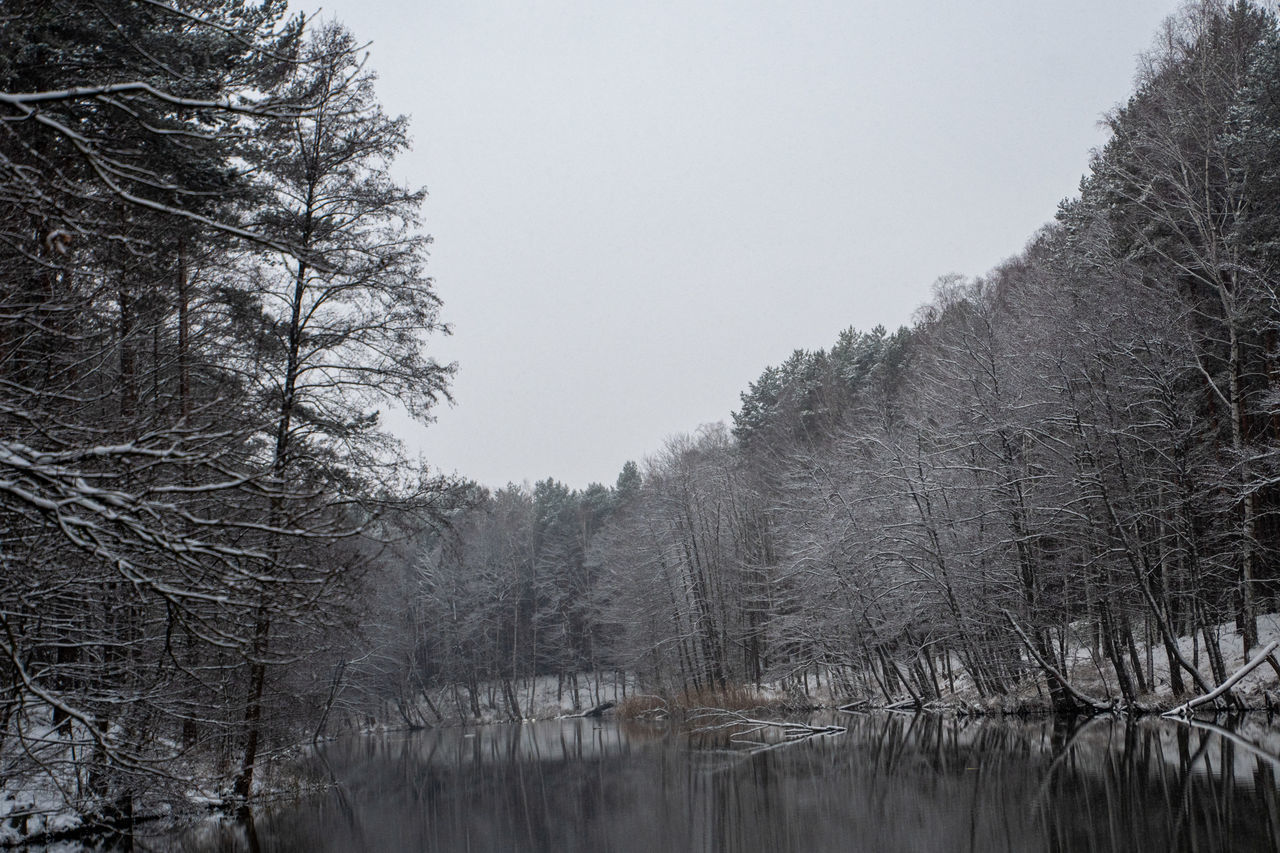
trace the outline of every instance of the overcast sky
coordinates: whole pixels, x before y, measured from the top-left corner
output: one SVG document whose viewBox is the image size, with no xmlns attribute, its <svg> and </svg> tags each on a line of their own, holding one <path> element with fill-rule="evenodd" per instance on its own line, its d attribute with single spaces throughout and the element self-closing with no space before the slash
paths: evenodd
<svg viewBox="0 0 1280 853">
<path fill-rule="evenodd" d="M 559 0 L 330 0 L 322 8 L 369 42 L 386 111 L 412 115 L 415 148 L 395 165 L 398 176 L 429 189 L 424 226 L 435 238 L 430 267 L 455 335 L 433 342 L 438 359 L 459 362 L 454 408 L 441 407 L 435 425 L 403 432 L 434 466 L 495 486 L 554 477 L 576 487 L 614 481 L 624 462 L 651 454 L 672 434 L 728 418 L 748 384 L 795 349 L 828 347 L 842 328 L 904 325 L 942 274 L 980 275 L 1020 249 L 1063 199 L 1075 193 L 1092 149 L 1105 140 L 1099 117 L 1130 93 L 1137 59 L 1175 4 L 1150 0 L 975 0 L 969 3 L 778 0 L 590 2 Z"/>
</svg>

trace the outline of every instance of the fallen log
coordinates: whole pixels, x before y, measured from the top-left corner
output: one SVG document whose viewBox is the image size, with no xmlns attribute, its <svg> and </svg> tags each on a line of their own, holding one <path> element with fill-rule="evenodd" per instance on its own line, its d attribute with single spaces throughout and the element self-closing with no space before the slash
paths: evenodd
<svg viewBox="0 0 1280 853">
<path fill-rule="evenodd" d="M 1117 708 L 1116 701 L 1104 702 L 1081 692 L 1072 686 L 1063 674 L 1041 656 L 1028 636 L 1017 623 L 1011 613 L 1006 609 L 1003 613 L 1011 626 L 1018 636 L 1027 650 L 1037 662 L 1045 673 L 1056 680 L 1074 699 L 1099 713 L 1115 712 Z"/>
<path fill-rule="evenodd" d="M 846 727 L 835 725 L 812 725 L 804 723 L 786 721 L 757 719 L 748 717 L 742 713 L 720 709 L 709 709 L 689 719 L 707 719 L 708 723 L 699 726 L 699 731 L 710 731 L 743 728 L 730 735 L 731 742 L 760 746 L 775 746 L 758 741 L 748 740 L 750 736 L 769 729 L 781 731 L 784 743 L 791 743 L 817 736 L 837 734 L 841 734 L 847 731 Z"/>
<path fill-rule="evenodd" d="M 918 700 L 913 698 L 896 701 L 882 706 L 881 710 L 892 711 L 898 711 L 907 710 L 918 711 L 922 707 Z"/>
<path fill-rule="evenodd" d="M 1272 641 L 1257 654 L 1213 691 L 1166 712 L 1162 716 L 1166 717 L 1177 716 L 1188 716 L 1191 710 L 1214 701 L 1227 692 L 1247 674 L 1267 660 L 1280 645 L 1280 641 Z"/>
</svg>

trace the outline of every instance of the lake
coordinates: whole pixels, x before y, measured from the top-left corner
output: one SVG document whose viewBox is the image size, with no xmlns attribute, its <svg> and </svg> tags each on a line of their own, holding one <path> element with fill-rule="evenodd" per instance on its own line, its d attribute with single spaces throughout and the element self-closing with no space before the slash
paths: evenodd
<svg viewBox="0 0 1280 853">
<path fill-rule="evenodd" d="M 733 742 L 725 731 L 696 734 L 656 725 L 581 719 L 355 738 L 326 745 L 309 771 L 335 782 L 330 790 L 307 800 L 260 811 L 252 824 L 210 823 L 158 843 L 161 849 L 201 851 L 617 851 L 875 851 L 1269 851 L 1280 850 L 1280 729 L 1262 716 L 1213 725 L 1100 718 L 1074 725 L 1061 720 L 955 719 L 923 714 L 830 715 L 817 721 L 847 726 L 847 731 L 786 744 L 768 731 L 758 744 Z M 141 838 L 139 847 L 153 850 L 159 840 Z"/>
</svg>

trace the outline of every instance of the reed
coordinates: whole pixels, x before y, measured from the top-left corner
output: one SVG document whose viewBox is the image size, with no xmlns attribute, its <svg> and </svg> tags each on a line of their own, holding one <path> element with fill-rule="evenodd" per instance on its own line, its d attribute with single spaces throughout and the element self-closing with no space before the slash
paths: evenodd
<svg viewBox="0 0 1280 853">
<path fill-rule="evenodd" d="M 750 685 L 728 685 L 724 687 L 689 690 L 676 693 L 634 694 L 619 702 L 616 709 L 617 716 L 626 719 L 683 718 L 693 712 L 709 710 L 742 711 L 783 707 L 785 701 L 769 697 Z"/>
</svg>

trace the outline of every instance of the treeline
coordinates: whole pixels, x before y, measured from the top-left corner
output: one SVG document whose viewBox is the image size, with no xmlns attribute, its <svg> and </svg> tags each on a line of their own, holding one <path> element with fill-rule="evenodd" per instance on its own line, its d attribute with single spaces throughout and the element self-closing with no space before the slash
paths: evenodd
<svg viewBox="0 0 1280 853">
<path fill-rule="evenodd" d="M 442 332 L 438 298 L 423 269 L 428 241 L 416 227 L 424 192 L 393 182 L 387 168 L 409 145 L 406 120 L 383 114 L 360 43 L 338 24 L 314 24 L 286 15 L 283 1 L 6 0 L 0 30 L 0 785 L 8 827 L 36 831 L 45 812 L 69 807 L 87 815 L 124 817 L 169 795 L 244 801 L 264 754 L 323 730 L 363 644 L 359 628 L 397 557 L 390 545 L 437 517 L 452 488 L 407 462 L 379 424 L 378 409 L 393 399 L 420 419 L 445 395 L 452 368 L 434 361 L 423 347 L 429 334 Z"/>
<path fill-rule="evenodd" d="M 931 699 L 967 682 L 983 697 L 1003 697 L 1035 677 L 1054 708 L 1067 712 L 1086 702 L 1065 683 L 1073 654 L 1087 648 L 1127 703 L 1152 690 L 1166 660 L 1171 692 L 1201 691 L 1234 668 L 1219 652 L 1218 624 L 1234 623 L 1242 650 L 1257 644 L 1257 614 L 1275 609 L 1280 495 L 1280 30 L 1273 14 L 1257 3 L 1191 2 L 1169 20 L 1142 63 L 1135 93 L 1106 117 L 1111 139 L 1093 158 L 1080 190 L 1018 255 L 981 278 L 944 277 L 909 329 L 843 333 L 830 350 L 800 351 L 750 385 L 732 424 L 675 440 L 612 488 L 570 493 L 553 481 L 489 494 L 461 518 L 450 536 L 425 548 L 419 565 L 421 618 L 444 629 L 423 640 L 417 678 L 424 684 L 521 677 L 602 666 L 633 670 L 653 688 L 676 691 L 826 673 L 849 695 Z M 1195 636 L 1190 655 L 1175 640 Z"/>
</svg>

